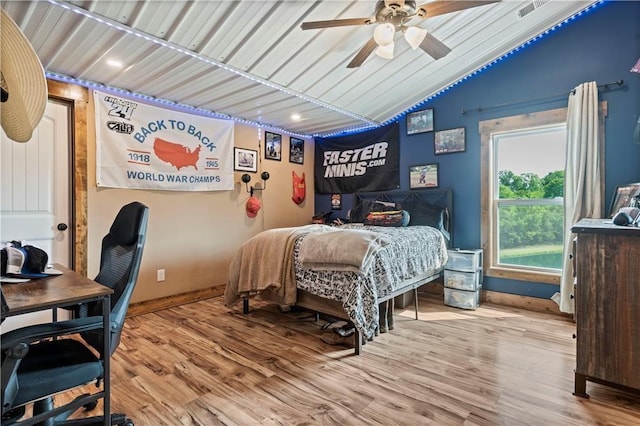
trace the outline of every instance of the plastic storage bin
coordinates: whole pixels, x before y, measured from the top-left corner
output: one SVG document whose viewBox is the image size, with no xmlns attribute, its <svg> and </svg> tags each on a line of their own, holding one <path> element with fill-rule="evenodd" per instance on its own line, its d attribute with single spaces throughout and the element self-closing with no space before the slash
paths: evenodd
<svg viewBox="0 0 640 426">
<path fill-rule="evenodd" d="M 481 285 L 482 270 L 478 270 L 475 272 L 467 272 L 448 270 L 448 269 L 444 271 L 444 287 L 469 291 L 476 291 Z"/>
<path fill-rule="evenodd" d="M 457 249 L 448 251 L 448 261 L 445 267 L 444 276 L 444 304 L 450 306 L 465 309 L 470 309 L 475 310 L 481 303 L 481 291 L 483 280 L 483 266 L 482 249 L 463 250 Z"/>
<path fill-rule="evenodd" d="M 475 310 L 480 304 L 482 287 L 481 286 L 475 291 L 470 291 L 460 290 L 444 287 L 444 303 L 445 305 L 463 309 Z"/>
<path fill-rule="evenodd" d="M 448 261 L 445 267 L 446 269 L 470 272 L 474 272 L 482 267 L 482 250 L 448 250 Z"/>
</svg>

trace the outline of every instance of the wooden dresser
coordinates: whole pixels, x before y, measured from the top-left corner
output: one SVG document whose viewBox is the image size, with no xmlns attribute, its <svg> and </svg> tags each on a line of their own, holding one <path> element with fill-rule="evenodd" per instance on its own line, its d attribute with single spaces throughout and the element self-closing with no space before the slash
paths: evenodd
<svg viewBox="0 0 640 426">
<path fill-rule="evenodd" d="M 588 397 L 586 390 L 586 380 L 608 385 L 640 390 L 640 228 L 612 225 L 611 220 L 595 219 L 583 219 L 571 228 L 577 235 L 577 242 L 575 247 L 576 287 L 575 299 L 577 336 L 577 345 L 574 395 Z"/>
</svg>

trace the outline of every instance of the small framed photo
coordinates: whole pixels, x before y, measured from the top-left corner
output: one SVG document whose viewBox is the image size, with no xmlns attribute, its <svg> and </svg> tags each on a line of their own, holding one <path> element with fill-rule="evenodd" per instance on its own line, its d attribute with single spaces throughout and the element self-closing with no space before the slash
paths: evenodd
<svg viewBox="0 0 640 426">
<path fill-rule="evenodd" d="M 407 114 L 407 134 L 410 135 L 432 131 L 433 131 L 434 127 L 433 108 L 414 112 Z"/>
<path fill-rule="evenodd" d="M 290 145 L 289 160 L 291 163 L 304 164 L 304 140 L 294 137 L 290 137 Z"/>
<path fill-rule="evenodd" d="M 636 183 L 633 183 L 617 187 L 610 206 L 609 215 L 610 218 L 614 216 L 622 207 L 635 207 L 640 208 L 640 182 Z"/>
<path fill-rule="evenodd" d="M 435 132 L 434 140 L 435 155 L 460 152 L 464 152 L 466 149 L 465 134 L 465 127 L 460 128 L 450 129 Z"/>
<path fill-rule="evenodd" d="M 340 210 L 342 209 L 341 198 L 341 194 L 337 193 L 335 193 L 331 195 L 331 209 L 334 210 Z"/>
<path fill-rule="evenodd" d="M 234 170 L 243 171 L 253 172 L 257 172 L 257 160 L 258 152 L 254 150 L 239 148 L 234 148 Z"/>
<path fill-rule="evenodd" d="M 439 167 L 438 163 L 412 166 L 409 168 L 410 180 L 410 189 L 423 188 L 437 188 L 439 185 Z"/>
<path fill-rule="evenodd" d="M 282 135 L 278 134 L 267 131 L 265 133 L 265 158 L 272 160 L 281 161 L 281 157 Z"/>
</svg>

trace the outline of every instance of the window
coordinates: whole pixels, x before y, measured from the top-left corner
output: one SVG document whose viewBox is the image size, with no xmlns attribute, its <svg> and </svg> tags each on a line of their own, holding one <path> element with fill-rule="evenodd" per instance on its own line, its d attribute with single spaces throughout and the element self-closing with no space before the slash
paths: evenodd
<svg viewBox="0 0 640 426">
<path fill-rule="evenodd" d="M 563 199 L 565 151 L 566 143 L 566 108 L 485 121 L 480 123 L 482 146 L 482 241 L 485 255 L 486 275 L 514 279 L 559 284 L 562 265 L 563 233 Z"/>
<path fill-rule="evenodd" d="M 493 148 L 495 169 L 497 172 L 492 177 L 497 188 L 494 189 L 493 212 L 496 222 L 496 265 L 501 266 L 514 266 L 533 270 L 540 269 L 545 271 L 559 273 L 562 268 L 563 232 L 563 196 L 566 135 L 565 122 L 551 126 L 519 130 L 493 135 Z"/>
</svg>

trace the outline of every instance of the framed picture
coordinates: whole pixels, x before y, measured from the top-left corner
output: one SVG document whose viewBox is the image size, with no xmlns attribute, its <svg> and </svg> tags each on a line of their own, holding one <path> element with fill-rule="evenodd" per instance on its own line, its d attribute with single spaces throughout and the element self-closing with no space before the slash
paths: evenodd
<svg viewBox="0 0 640 426">
<path fill-rule="evenodd" d="M 435 132 L 434 140 L 435 155 L 459 152 L 463 152 L 466 150 L 465 133 L 465 127 L 460 128 L 450 129 Z"/>
<path fill-rule="evenodd" d="M 278 134 L 267 131 L 265 133 L 265 158 L 272 160 L 281 161 L 281 155 L 282 135 Z"/>
<path fill-rule="evenodd" d="M 234 170 L 242 171 L 257 172 L 257 158 L 258 152 L 254 150 L 239 148 L 234 148 Z"/>
<path fill-rule="evenodd" d="M 331 209 L 334 210 L 340 210 L 342 209 L 341 202 L 341 194 L 337 193 L 335 193 L 331 195 Z"/>
<path fill-rule="evenodd" d="M 409 169 L 410 179 L 410 189 L 423 188 L 437 188 L 439 185 L 439 170 L 438 163 L 433 163 L 431 164 L 411 166 Z"/>
<path fill-rule="evenodd" d="M 433 109 L 426 109 L 424 110 L 418 111 L 407 114 L 407 134 L 410 135 L 426 132 L 433 131 L 434 127 Z"/>
<path fill-rule="evenodd" d="M 640 208 L 640 182 L 637 183 L 633 183 L 626 185 L 617 187 L 610 206 L 609 213 L 609 217 L 613 217 L 621 207 L 636 207 Z"/>
<path fill-rule="evenodd" d="M 304 140 L 293 137 L 290 137 L 290 145 L 289 160 L 291 163 L 304 164 Z"/>
</svg>

